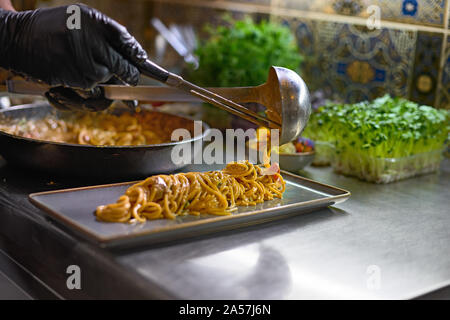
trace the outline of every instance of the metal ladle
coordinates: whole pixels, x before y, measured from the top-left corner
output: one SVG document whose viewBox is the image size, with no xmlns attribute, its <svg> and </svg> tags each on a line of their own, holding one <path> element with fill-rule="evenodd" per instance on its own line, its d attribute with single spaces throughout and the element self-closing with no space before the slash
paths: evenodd
<svg viewBox="0 0 450 320">
<path fill-rule="evenodd" d="M 273 109 L 281 115 L 282 125 L 281 129 L 280 144 L 283 144 L 293 140 L 299 136 L 305 127 L 311 112 L 311 106 L 308 88 L 302 78 L 295 72 L 287 68 L 272 66 L 269 71 L 268 78 L 265 83 L 254 87 L 239 87 L 205 88 L 208 90 L 235 102 L 240 103 L 255 102 L 269 108 Z M 203 100 L 195 96 L 171 87 L 153 86 L 139 86 L 135 87 L 125 86 L 103 86 L 106 97 L 110 99 L 125 100 L 134 99 L 152 101 L 159 101 L 200 102 Z"/>
<path fill-rule="evenodd" d="M 160 81 L 172 87 L 139 86 L 133 87 L 129 86 L 101 85 L 104 91 L 105 97 L 109 99 L 126 100 L 170 101 L 205 101 L 259 125 L 274 127 L 280 127 L 278 123 L 255 113 L 236 103 L 255 102 L 260 103 L 270 110 L 275 110 L 281 117 L 281 126 L 280 144 L 284 144 L 297 138 L 305 127 L 311 112 L 309 92 L 305 83 L 297 73 L 287 68 L 274 66 L 270 68 L 266 83 L 253 87 L 219 88 L 201 88 L 190 83 L 178 76 L 170 73 L 168 77 L 163 81 L 166 74 L 160 77 Z M 44 85 L 21 81 L 8 81 L 8 91 L 17 93 L 30 94 L 43 94 L 50 88 Z M 142 73 L 156 79 L 154 71 Z"/>
</svg>

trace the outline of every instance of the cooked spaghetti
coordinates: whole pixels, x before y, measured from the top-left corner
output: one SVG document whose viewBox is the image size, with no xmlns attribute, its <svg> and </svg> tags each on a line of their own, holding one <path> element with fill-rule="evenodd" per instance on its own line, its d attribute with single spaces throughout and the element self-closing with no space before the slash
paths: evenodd
<svg viewBox="0 0 450 320">
<path fill-rule="evenodd" d="M 96 211 L 97 220 L 111 222 L 142 222 L 155 219 L 174 219 L 178 216 L 207 214 L 220 215 L 230 215 L 233 211 L 237 210 L 237 206 L 247 206 L 252 205 L 276 198 L 281 198 L 285 188 L 285 184 L 278 167 L 256 166 L 246 161 L 230 162 L 222 171 L 197 172 L 181 173 L 170 175 L 161 175 L 153 176 L 128 188 L 124 195 L 119 198 L 116 203 L 99 206 Z"/>
<path fill-rule="evenodd" d="M 124 146 L 157 144 L 171 141 L 171 135 L 172 131 L 178 128 L 185 128 L 193 132 L 193 126 L 192 122 L 182 118 L 162 113 L 145 111 L 134 114 L 124 113 L 119 116 L 106 113 L 90 113 L 77 115 L 64 119 L 57 118 L 56 116 L 50 115 L 40 119 L 18 119 L 14 120 L 6 119 L 0 123 L 0 130 L 23 137 L 47 141 L 72 143 L 86 145 L 111 146 Z"/>
</svg>

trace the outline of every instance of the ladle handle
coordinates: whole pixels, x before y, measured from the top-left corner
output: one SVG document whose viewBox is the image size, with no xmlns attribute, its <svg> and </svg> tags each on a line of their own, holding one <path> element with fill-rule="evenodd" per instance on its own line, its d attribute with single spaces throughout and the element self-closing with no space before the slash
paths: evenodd
<svg viewBox="0 0 450 320">
<path fill-rule="evenodd" d="M 167 80 L 170 74 L 169 72 L 153 62 L 147 59 L 146 61 L 140 64 L 139 64 L 138 68 L 141 73 L 147 76 L 163 83 L 165 83 Z"/>
<path fill-rule="evenodd" d="M 241 103 L 254 102 L 261 102 L 259 87 L 223 87 L 219 88 L 206 88 L 215 93 L 225 97 L 233 101 Z"/>
<path fill-rule="evenodd" d="M 114 100 L 140 100 L 147 101 L 188 102 L 199 102 L 204 101 L 197 97 L 175 88 L 162 86 L 139 86 L 133 87 L 129 86 L 107 85 L 101 85 L 105 93 L 105 97 Z M 206 88 L 209 90 L 233 101 L 241 103 L 250 102 L 260 102 L 258 87 L 238 87 L 234 88 L 231 87 L 227 88 Z M 49 86 L 33 82 L 18 80 L 9 80 L 6 86 L 0 86 L 0 91 L 8 91 L 12 93 L 38 95 L 42 95 L 51 88 Z"/>
</svg>

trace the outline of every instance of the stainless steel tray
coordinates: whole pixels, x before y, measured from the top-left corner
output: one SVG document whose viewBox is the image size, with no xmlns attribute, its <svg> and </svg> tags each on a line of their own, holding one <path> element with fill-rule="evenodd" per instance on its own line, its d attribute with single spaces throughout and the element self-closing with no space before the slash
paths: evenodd
<svg viewBox="0 0 450 320">
<path fill-rule="evenodd" d="M 255 206 L 239 207 L 237 211 L 229 216 L 202 215 L 198 217 L 189 215 L 172 220 L 165 219 L 148 221 L 142 224 L 105 223 L 96 220 L 94 213 L 97 206 L 115 202 L 133 182 L 60 190 L 30 194 L 29 198 L 32 203 L 43 210 L 48 216 L 60 223 L 65 227 L 85 239 L 104 247 L 127 247 L 140 244 L 150 244 L 174 240 L 252 225 L 303 213 L 345 201 L 351 195 L 348 191 L 327 185 L 282 171 L 282 175 L 286 181 L 286 189 L 283 198 L 264 202 Z"/>
</svg>

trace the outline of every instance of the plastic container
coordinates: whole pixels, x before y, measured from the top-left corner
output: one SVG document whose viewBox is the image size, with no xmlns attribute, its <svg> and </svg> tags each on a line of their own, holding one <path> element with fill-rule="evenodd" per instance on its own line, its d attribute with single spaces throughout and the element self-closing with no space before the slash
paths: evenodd
<svg viewBox="0 0 450 320">
<path fill-rule="evenodd" d="M 332 162 L 333 158 L 335 154 L 335 148 L 334 144 L 330 142 L 318 141 L 314 141 L 315 151 L 315 156 L 312 165 L 317 166 L 329 166 Z"/>
<path fill-rule="evenodd" d="M 335 172 L 350 176 L 354 176 L 362 180 L 378 183 L 388 183 L 420 175 L 437 171 L 439 169 L 443 150 L 438 150 L 417 154 L 411 156 L 399 158 L 374 158 L 359 154 L 353 150 L 350 152 L 336 152 L 332 162 L 333 167 Z"/>
</svg>

